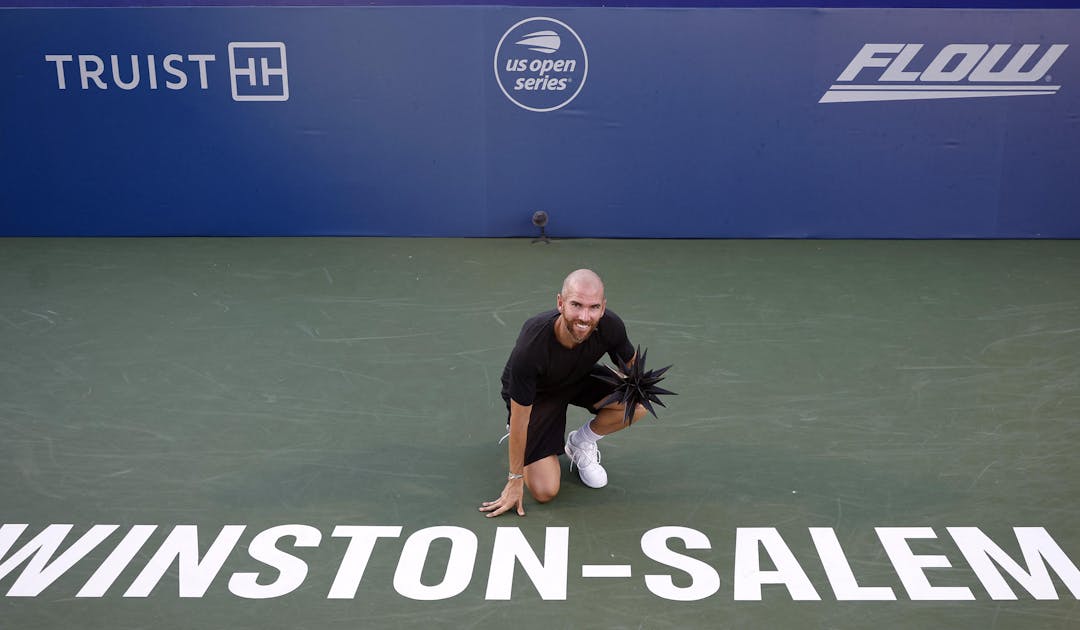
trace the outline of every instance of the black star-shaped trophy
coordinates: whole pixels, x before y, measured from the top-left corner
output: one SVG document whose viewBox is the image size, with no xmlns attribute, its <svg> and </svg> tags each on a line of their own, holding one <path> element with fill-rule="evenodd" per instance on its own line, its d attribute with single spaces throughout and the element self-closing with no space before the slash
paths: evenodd
<svg viewBox="0 0 1080 630">
<path fill-rule="evenodd" d="M 666 407 L 659 397 L 661 395 L 677 395 L 676 393 L 656 386 L 664 378 L 663 374 L 670 369 L 672 365 L 656 370 L 645 370 L 645 365 L 647 350 L 642 351 L 639 345 L 634 358 L 628 363 L 617 357 L 617 367 L 605 366 L 610 374 L 594 374 L 596 378 L 615 386 L 615 390 L 598 404 L 597 409 L 618 402 L 624 405 L 624 423 L 630 424 L 637 404 L 641 404 L 657 418 L 653 403 Z"/>
</svg>

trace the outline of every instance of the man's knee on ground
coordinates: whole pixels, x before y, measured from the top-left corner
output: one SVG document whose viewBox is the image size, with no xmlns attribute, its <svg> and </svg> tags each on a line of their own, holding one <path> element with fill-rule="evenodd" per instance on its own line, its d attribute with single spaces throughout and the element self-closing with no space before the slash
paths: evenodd
<svg viewBox="0 0 1080 630">
<path fill-rule="evenodd" d="M 530 487 L 529 489 L 532 496 L 538 503 L 545 503 L 549 502 L 555 498 L 559 492 L 559 488 L 558 484 L 545 484 L 539 487 Z"/>
</svg>

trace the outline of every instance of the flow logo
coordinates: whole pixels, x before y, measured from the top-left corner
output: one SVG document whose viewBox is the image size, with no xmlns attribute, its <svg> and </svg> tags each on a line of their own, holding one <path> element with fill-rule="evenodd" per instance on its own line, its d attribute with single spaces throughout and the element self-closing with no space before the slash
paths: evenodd
<svg viewBox="0 0 1080 630">
<path fill-rule="evenodd" d="M 1054 44 L 1043 50 L 1037 61 L 1032 61 L 1041 45 L 1026 44 L 1015 47 L 1009 44 L 950 44 L 945 46 L 931 58 L 923 52 L 924 44 L 909 43 L 905 44 L 865 44 L 818 102 L 820 103 L 944 99 L 1039 95 L 1056 94 L 1061 86 L 1049 84 L 1051 78 L 1048 72 L 1068 47 L 1068 44 Z M 865 70 L 884 67 L 875 80 L 858 82 Z"/>
<path fill-rule="evenodd" d="M 197 84 L 201 91 L 211 90 L 211 84 L 222 85 L 222 78 L 216 76 L 211 67 L 218 59 L 217 55 L 210 53 L 170 54 L 45 54 L 45 61 L 54 65 L 58 90 L 67 90 L 77 84 L 82 91 L 103 91 L 113 88 L 128 92 L 139 89 L 158 90 L 186 90 Z M 228 44 L 230 78 L 233 101 L 286 101 L 289 97 L 285 44 L 281 42 L 233 42 Z"/>
<path fill-rule="evenodd" d="M 507 98 L 516 105 L 529 111 L 544 112 L 558 110 L 572 101 L 583 88 L 588 72 L 588 59 L 584 45 L 579 36 L 566 24 L 553 18 L 535 17 L 518 22 L 505 32 L 495 50 L 494 69 L 499 87 Z"/>
</svg>

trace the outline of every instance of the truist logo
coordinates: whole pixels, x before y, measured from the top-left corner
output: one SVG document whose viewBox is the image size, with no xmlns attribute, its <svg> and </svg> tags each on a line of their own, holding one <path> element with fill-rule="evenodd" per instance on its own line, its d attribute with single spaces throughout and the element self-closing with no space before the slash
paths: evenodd
<svg viewBox="0 0 1080 630">
<path fill-rule="evenodd" d="M 208 69 L 219 59 L 214 53 L 82 54 L 68 52 L 60 54 L 44 54 L 44 61 L 54 65 L 58 91 L 75 91 L 77 86 L 83 92 L 150 90 L 183 90 L 196 83 L 188 75 L 198 75 L 197 83 L 201 91 L 211 90 L 211 84 L 222 80 Z M 232 97 L 234 101 L 287 101 L 290 97 L 285 42 L 229 42 L 227 46 Z"/>
<path fill-rule="evenodd" d="M 857 54 L 820 99 L 818 103 L 944 99 L 1040 95 L 1056 94 L 1062 86 L 1052 83 L 1051 68 L 1069 46 L 1065 44 L 1040 45 L 1036 44 L 949 44 L 936 51 L 918 43 L 898 44 L 879 44 L 867 43 Z"/>
</svg>

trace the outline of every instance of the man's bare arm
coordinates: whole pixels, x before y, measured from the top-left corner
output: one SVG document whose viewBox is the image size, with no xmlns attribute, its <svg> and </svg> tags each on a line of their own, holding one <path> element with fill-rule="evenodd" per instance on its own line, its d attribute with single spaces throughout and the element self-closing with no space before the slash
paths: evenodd
<svg viewBox="0 0 1080 630">
<path fill-rule="evenodd" d="M 528 427 L 532 406 L 524 406 L 511 399 L 510 404 L 510 420 L 508 450 L 509 475 L 513 477 L 517 475 L 522 475 L 522 477 L 508 479 L 502 493 L 499 498 L 493 501 L 484 502 L 479 510 L 483 512 L 488 512 L 487 517 L 493 517 L 498 516 L 514 507 L 520 517 L 525 515 L 523 505 L 524 485 L 524 465 L 525 449 Z"/>
</svg>

